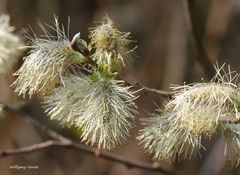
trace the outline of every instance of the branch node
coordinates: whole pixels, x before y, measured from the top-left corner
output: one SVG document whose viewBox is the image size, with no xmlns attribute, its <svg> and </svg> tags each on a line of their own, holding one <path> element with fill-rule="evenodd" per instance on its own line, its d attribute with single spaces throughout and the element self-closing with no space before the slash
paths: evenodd
<svg viewBox="0 0 240 175">
<path fill-rule="evenodd" d="M 101 150 L 96 149 L 94 152 L 94 156 L 96 157 L 100 157 L 101 152 L 99 151 Z"/>
</svg>

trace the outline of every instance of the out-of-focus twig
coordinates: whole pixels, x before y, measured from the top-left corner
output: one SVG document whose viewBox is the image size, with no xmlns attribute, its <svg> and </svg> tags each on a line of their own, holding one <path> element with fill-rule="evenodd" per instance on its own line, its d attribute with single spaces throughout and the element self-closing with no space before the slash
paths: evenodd
<svg viewBox="0 0 240 175">
<path fill-rule="evenodd" d="M 68 149 L 72 149 L 86 153 L 99 158 L 105 159 L 116 162 L 122 164 L 123 164 L 130 168 L 136 168 L 151 171 L 167 174 L 172 175 L 179 175 L 183 174 L 173 169 L 168 168 L 164 168 L 159 165 L 144 162 L 135 160 L 132 160 L 120 155 L 115 154 L 111 152 L 103 152 L 97 149 L 86 146 L 87 145 L 80 144 L 72 140 L 67 138 L 60 134 L 54 131 L 43 124 L 34 119 L 28 115 L 12 108 L 8 106 L 1 102 L 0 101 L 1 107 L 1 109 L 6 112 L 12 113 L 18 116 L 22 117 L 34 125 L 48 134 L 53 140 L 49 140 L 44 142 L 21 148 L 9 150 L 4 150 L 0 151 L 0 158 L 17 155 L 24 154 L 24 155 L 43 150 L 50 148 L 59 147 Z"/>
<path fill-rule="evenodd" d="M 215 75 L 215 71 L 212 63 L 203 45 L 202 40 L 197 31 L 197 29 L 196 25 L 198 20 L 196 19 L 194 19 L 194 14 L 195 12 L 193 8 L 195 0 L 183 0 L 183 4 L 185 16 L 185 19 L 188 31 L 190 33 L 191 37 L 192 45 L 194 45 L 198 54 L 197 58 L 199 63 L 200 63 L 204 70 L 208 78 L 210 79 Z"/>
</svg>

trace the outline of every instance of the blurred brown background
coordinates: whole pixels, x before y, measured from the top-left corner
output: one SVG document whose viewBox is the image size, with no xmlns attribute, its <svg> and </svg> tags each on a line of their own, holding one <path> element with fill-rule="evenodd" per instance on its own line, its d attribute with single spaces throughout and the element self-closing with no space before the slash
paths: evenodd
<svg viewBox="0 0 240 175">
<path fill-rule="evenodd" d="M 171 84 L 180 84 L 201 81 L 202 76 L 206 81 L 208 72 L 199 64 L 196 52 L 197 48 L 191 43 L 191 34 L 188 29 L 182 0 L 137 0 L 0 0 L 0 13 L 8 13 L 11 17 L 11 24 L 15 26 L 18 32 L 23 28 L 28 28 L 29 24 L 36 33 L 40 32 L 37 22 L 39 18 L 44 23 L 53 24 L 53 14 L 57 15 L 62 23 L 67 26 L 68 17 L 71 17 L 70 30 L 70 37 L 80 31 L 83 38 L 88 40 L 88 28 L 93 26 L 93 22 L 100 19 L 103 15 L 107 14 L 118 24 L 121 31 L 130 31 L 137 45 L 135 61 L 131 69 L 126 70 L 122 75 L 123 79 L 132 82 L 139 82 L 147 86 L 167 90 Z M 196 31 L 203 43 L 209 57 L 214 64 L 217 59 L 220 64 L 225 63 L 230 64 L 233 70 L 239 71 L 240 39 L 240 0 L 193 0 L 194 21 L 197 27 Z M 129 169 L 123 165 L 100 159 L 72 150 L 66 150 L 58 148 L 39 152 L 29 155 L 0 159 L 0 175 L 106 175 L 120 175 L 127 174 L 135 175 L 158 174 L 136 169 Z M 190 160 L 183 161 L 170 165 L 190 175 L 194 174 L 205 175 L 227 175 L 240 174 L 240 169 L 232 169 L 228 162 L 225 162 L 223 154 L 223 145 L 217 136 L 210 141 L 205 140 L 204 145 L 208 150 L 202 153 L 202 158 L 197 157 Z M 0 149 L 18 148 L 40 142 L 47 139 L 46 135 L 25 121 L 14 116 L 8 116 L 0 120 Z M 139 147 L 135 138 L 140 127 L 138 118 L 149 117 L 148 113 L 153 112 L 155 107 L 154 103 L 163 106 L 165 98 L 149 93 L 141 93 L 141 97 L 137 100 L 140 114 L 136 118 L 136 127 L 132 132 L 132 136 L 128 144 L 118 147 L 114 152 L 134 159 L 151 162 L 151 157 L 144 154 L 144 150 Z M 29 114 L 70 138 L 78 140 L 77 134 L 68 129 L 63 129 L 44 115 L 38 100 L 34 97 L 23 110 Z M 13 105 L 14 94 L 9 86 L 13 78 L 9 75 L 0 81 L 0 99 L 8 104 Z M 39 165 L 39 169 L 20 171 L 9 169 L 9 165 Z M 159 162 L 167 167 L 171 166 L 164 162 Z"/>
</svg>

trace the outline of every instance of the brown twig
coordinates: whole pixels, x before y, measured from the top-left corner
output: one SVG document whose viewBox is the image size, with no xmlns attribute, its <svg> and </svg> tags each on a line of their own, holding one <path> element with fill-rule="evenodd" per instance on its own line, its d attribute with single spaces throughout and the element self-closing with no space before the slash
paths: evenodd
<svg viewBox="0 0 240 175">
<path fill-rule="evenodd" d="M 155 88 L 151 88 L 141 84 L 141 83 L 138 82 L 132 83 L 125 81 L 126 84 L 130 86 L 138 86 L 142 89 L 147 92 L 153 93 L 167 97 L 171 98 L 173 96 L 174 92 L 172 92 L 161 90 Z"/>
<path fill-rule="evenodd" d="M 170 92 L 166 91 L 153 88 L 150 88 L 139 83 L 136 83 L 134 84 L 140 86 L 144 91 L 145 89 L 145 91 L 157 94 L 171 98 L 174 93 L 172 92 Z"/>
<path fill-rule="evenodd" d="M 55 146 L 57 144 L 61 143 L 61 142 L 50 140 L 49 141 L 41 142 L 43 143 L 34 144 L 30 146 L 20 148 L 16 149 L 0 151 L 0 157 L 4 157 L 17 155 L 24 154 L 32 153 L 38 151 L 48 148 Z"/>
<path fill-rule="evenodd" d="M 140 161 L 132 160 L 128 159 L 123 156 L 119 155 L 109 152 L 102 152 L 97 149 L 86 146 L 87 145 L 80 144 L 65 137 L 45 126 L 44 124 L 40 123 L 29 116 L 8 106 L 1 102 L 0 103 L 3 111 L 13 113 L 26 119 L 40 129 L 46 132 L 49 136 L 53 138 L 55 140 L 51 140 L 26 147 L 16 149 L 8 150 L 4 150 L 0 151 L 0 158 L 17 155 L 24 154 L 29 154 L 50 148 L 59 147 L 68 149 L 72 149 L 87 153 L 93 156 L 123 164 L 130 168 L 136 168 L 151 171 L 168 174 L 171 175 L 178 175 L 183 174 L 173 169 L 169 169 L 162 167 L 159 165 L 157 165 Z"/>
<path fill-rule="evenodd" d="M 183 6 L 185 15 L 185 19 L 188 31 L 190 33 L 191 37 L 192 45 L 195 46 L 196 50 L 197 50 L 198 56 L 197 58 L 199 62 L 203 68 L 208 78 L 211 79 L 215 74 L 215 70 L 213 66 L 212 62 L 209 57 L 203 45 L 202 40 L 197 31 L 197 29 L 196 25 L 198 20 L 194 19 L 194 15 L 195 11 L 193 8 L 195 0 L 183 0 Z"/>
</svg>

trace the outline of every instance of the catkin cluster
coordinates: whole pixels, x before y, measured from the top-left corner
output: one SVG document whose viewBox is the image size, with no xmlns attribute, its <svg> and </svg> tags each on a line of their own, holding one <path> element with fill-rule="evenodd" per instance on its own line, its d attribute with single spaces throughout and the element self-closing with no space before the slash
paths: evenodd
<svg viewBox="0 0 240 175">
<path fill-rule="evenodd" d="M 185 159 L 197 154 L 203 147 L 201 143 L 202 136 L 211 139 L 214 134 L 221 134 L 225 139 L 226 145 L 225 154 L 230 161 L 231 159 L 232 165 L 239 165 L 240 144 L 239 140 L 240 136 L 239 124 L 240 114 L 240 110 L 239 106 L 240 102 L 240 93 L 237 81 L 239 74 L 231 71 L 229 67 L 229 73 L 224 72 L 223 66 L 220 68 L 216 66 L 216 75 L 209 83 L 196 83 L 173 88 L 175 93 L 170 101 L 166 105 L 162 113 L 156 113 L 153 117 L 142 122 L 146 126 L 141 130 L 138 138 L 143 146 L 149 153 L 153 154 L 154 159 L 158 160 L 163 159 L 172 162 L 176 160 Z"/>
<path fill-rule="evenodd" d="M 117 27 L 109 17 L 105 17 L 94 27 L 90 28 L 89 43 L 80 38 L 80 32 L 70 41 L 63 28 L 55 17 L 55 27 L 51 27 L 56 35 L 51 34 L 44 26 L 40 24 L 44 35 L 28 37 L 30 40 L 27 47 L 29 50 L 28 55 L 24 57 L 24 63 L 16 73 L 17 79 L 13 84 L 17 93 L 24 96 L 37 94 L 41 99 L 45 110 L 51 119 L 55 120 L 64 126 L 74 127 L 78 130 L 82 141 L 90 145 L 109 150 L 126 141 L 133 126 L 134 117 L 136 113 L 135 94 L 126 84 L 123 80 L 119 80 L 118 73 L 131 59 L 131 55 L 134 49 L 129 50 L 130 38 L 130 33 L 120 32 Z M 224 65 L 220 67 L 216 66 L 216 74 L 210 82 L 205 82 L 173 87 L 174 94 L 163 109 L 159 109 L 150 118 L 142 120 L 144 127 L 139 133 L 138 139 L 147 152 L 151 153 L 156 160 L 165 160 L 172 162 L 176 160 L 186 159 L 199 154 L 201 150 L 205 149 L 202 145 L 202 137 L 210 138 L 217 134 L 222 135 L 225 141 L 225 154 L 227 158 L 234 165 L 240 165 L 240 91 L 237 82 L 239 74 L 230 70 L 224 71 Z M 0 45 L 0 65 L 11 57 L 4 57 L 5 52 L 12 52 L 4 47 Z M 0 18 L 0 25 L 5 26 L 3 31 L 9 32 L 13 29 L 6 24 L 8 17 Z M 8 42 L 15 47 L 17 42 L 13 44 L 18 38 L 9 33 Z M 0 27 L 0 38 L 2 32 Z M 0 73 L 4 69 L 0 68 Z"/>
<path fill-rule="evenodd" d="M 34 93 L 41 97 L 46 112 L 51 119 L 59 121 L 64 126 L 77 128 L 82 139 L 85 143 L 105 149 L 112 149 L 117 145 L 125 142 L 129 136 L 129 132 L 133 124 L 134 114 L 136 113 L 134 101 L 135 97 L 135 93 L 130 90 L 130 87 L 126 86 L 124 81 L 118 79 L 116 70 L 124 65 L 131 51 L 127 48 L 130 41 L 128 38 L 129 34 L 123 33 L 118 30 L 109 17 L 104 17 L 102 21 L 99 25 L 91 29 L 89 37 L 91 41 L 90 44 L 80 38 L 80 33 L 76 34 L 71 41 L 66 35 L 62 26 L 61 28 L 58 21 L 55 17 L 55 26 L 50 28 L 55 30 L 56 35 L 51 34 L 43 25 L 40 25 L 43 31 L 44 35 L 31 37 L 28 47 L 29 51 L 28 55 L 24 58 L 24 62 L 20 69 L 16 72 L 17 78 L 13 85 L 15 86 L 15 91 L 19 94 L 32 96 Z"/>
</svg>

